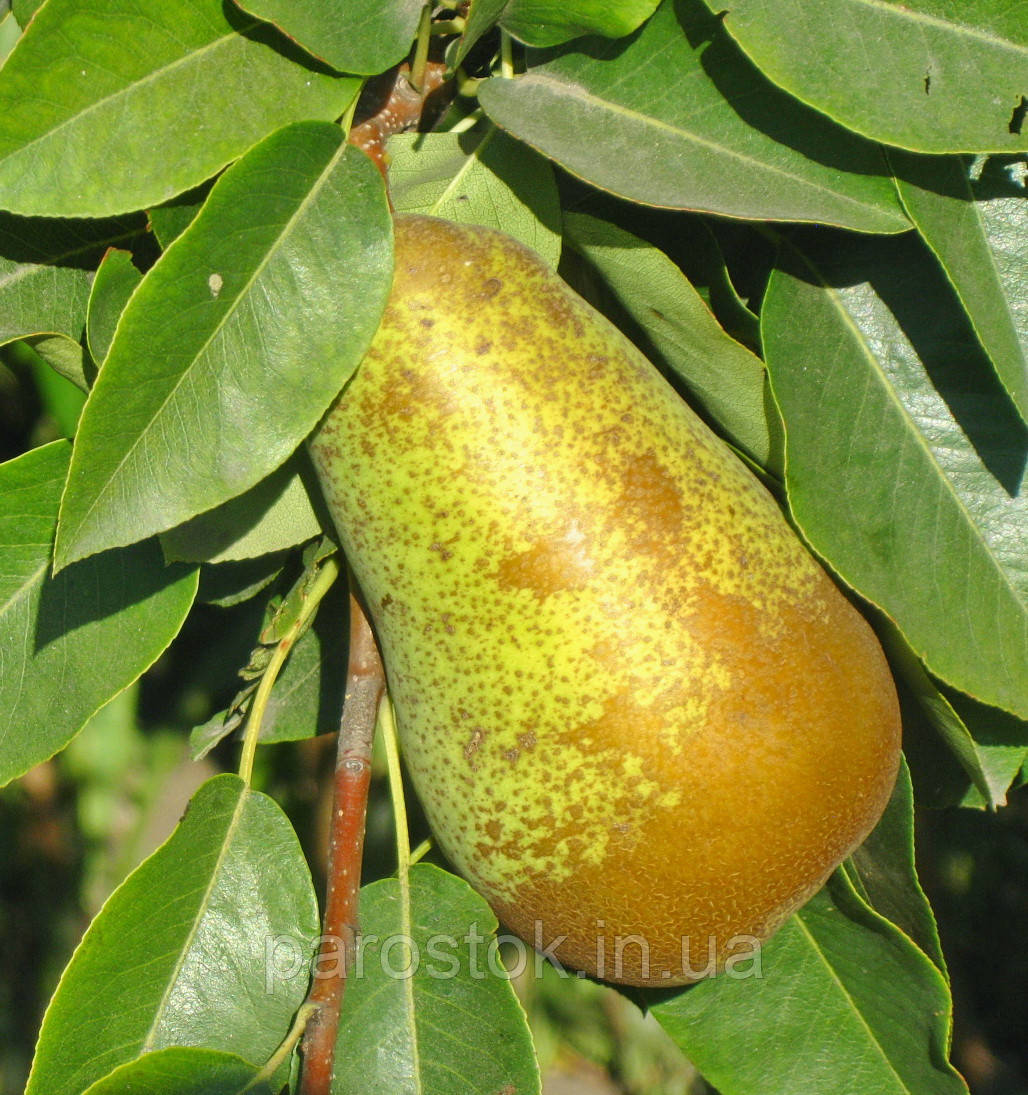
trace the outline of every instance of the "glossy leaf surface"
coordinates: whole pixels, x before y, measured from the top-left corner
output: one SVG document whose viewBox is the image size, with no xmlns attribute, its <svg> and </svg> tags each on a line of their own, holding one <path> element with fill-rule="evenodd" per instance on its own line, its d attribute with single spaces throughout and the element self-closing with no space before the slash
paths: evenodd
<svg viewBox="0 0 1028 1095">
<path fill-rule="evenodd" d="M 380 0 L 371 6 L 364 0 L 237 0 L 239 7 L 263 20 L 272 23 L 311 54 L 344 73 L 377 74 L 402 60 L 411 49 L 422 6 L 421 0 Z"/>
<path fill-rule="evenodd" d="M 701 982 L 680 995 L 652 1009 L 657 1018 L 722 1095 L 748 1095 L 763 1091 L 787 1091 L 792 1095 L 845 1095 L 857 1091 L 888 1095 L 966 1095 L 967 1086 L 947 1062 L 950 1005 L 946 983 L 938 968 L 901 932 L 867 907 L 842 873 L 836 873 L 829 885 L 789 920 L 761 950 L 759 976 L 746 964 Z"/>
<path fill-rule="evenodd" d="M 51 0 L 39 11 L 0 72 L 0 205 L 16 213 L 52 216 L 100 217 L 157 204 L 208 178 L 278 127 L 298 119 L 338 117 L 357 93 L 358 82 L 296 63 L 285 40 L 249 17 L 237 16 L 219 0 L 132 0 L 116 6 L 79 0 Z"/>
<path fill-rule="evenodd" d="M 415 865 L 410 873 L 410 905 L 406 907 L 398 880 L 388 879 L 366 886 L 361 893 L 362 942 L 356 974 L 350 979 L 337 1047 L 335 1095 L 362 1095 L 369 1090 L 422 1092 L 426 1095 L 492 1095 L 500 1091 L 539 1092 L 539 1076 L 524 1015 L 496 952 L 496 920 L 488 906 L 463 881 L 430 865 Z M 364 1035 L 370 1028 L 380 1033 L 374 1040 Z"/>
<path fill-rule="evenodd" d="M 121 885 L 91 924 L 62 977 L 41 1031 L 27 1095 L 76 1095 L 94 1081 L 149 1052 L 176 1046 L 200 1047 L 239 1055 L 246 1061 L 263 1063 L 282 1039 L 307 988 L 306 961 L 301 961 L 292 977 L 280 976 L 283 949 L 308 959 L 318 929 L 317 906 L 306 865 L 291 826 L 272 799 L 248 790 L 237 777 L 223 774 L 199 789 L 174 835 Z"/>
<path fill-rule="evenodd" d="M 285 128 L 256 148 L 221 178 L 198 217 L 149 272 L 124 312 L 102 373 L 84 410 L 58 534 L 58 565 L 165 530 L 244 492 L 282 464 L 310 431 L 360 359 L 377 325 L 391 278 L 389 221 L 380 176 L 366 157 L 344 144 L 340 129 L 324 123 L 307 123 Z"/>
<path fill-rule="evenodd" d="M 390 139 L 390 193 L 397 212 L 431 215 L 459 222 L 495 227 L 520 240 L 555 267 L 560 257 L 561 213 L 552 168 L 544 159 L 491 125 L 484 133 L 480 130 L 462 134 L 400 134 Z"/>
<path fill-rule="evenodd" d="M 180 565 L 164 568 L 156 543 L 148 542 L 90 559 L 52 578 L 49 571 L 59 501 L 68 467 L 71 445 L 61 440 L 0 465 L 0 785 L 61 750 L 96 711 L 135 680 L 161 654 L 180 629 L 198 588 L 196 569 Z"/>
</svg>

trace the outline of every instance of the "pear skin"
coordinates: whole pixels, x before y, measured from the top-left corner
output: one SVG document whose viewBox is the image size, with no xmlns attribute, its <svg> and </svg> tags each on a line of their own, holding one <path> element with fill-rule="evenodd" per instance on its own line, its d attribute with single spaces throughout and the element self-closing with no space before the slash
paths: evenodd
<svg viewBox="0 0 1028 1095">
<path fill-rule="evenodd" d="M 900 722 L 894 685 L 873 632 L 805 549 L 768 492 L 626 338 L 523 246 L 499 232 L 417 216 L 396 217 L 396 269 L 390 301 L 367 357 L 309 442 L 326 499 L 378 635 L 406 763 L 440 846 L 512 931 L 576 969 L 620 983 L 669 986 L 695 980 L 768 937 L 866 836 L 885 807 L 898 769 Z"/>
</svg>

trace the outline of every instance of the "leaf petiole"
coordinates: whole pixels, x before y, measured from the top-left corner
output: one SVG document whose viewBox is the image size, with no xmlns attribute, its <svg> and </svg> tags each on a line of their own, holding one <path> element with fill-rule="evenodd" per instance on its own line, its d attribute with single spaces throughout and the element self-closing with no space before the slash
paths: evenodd
<svg viewBox="0 0 1028 1095">
<path fill-rule="evenodd" d="M 294 645 L 307 628 L 320 602 L 334 583 L 340 572 L 339 564 L 334 555 L 322 560 L 318 569 L 311 572 L 308 589 L 301 591 L 299 608 L 295 617 L 276 643 L 254 696 L 247 719 L 239 768 L 239 775 L 249 787 L 251 781 L 253 765 L 261 726 L 273 686 Z"/>
</svg>

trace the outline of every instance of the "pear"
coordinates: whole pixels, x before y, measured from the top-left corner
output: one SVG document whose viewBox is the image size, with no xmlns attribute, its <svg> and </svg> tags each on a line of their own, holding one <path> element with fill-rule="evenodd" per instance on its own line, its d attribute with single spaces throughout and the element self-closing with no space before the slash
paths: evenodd
<svg viewBox="0 0 1028 1095">
<path fill-rule="evenodd" d="M 378 636 L 406 763 L 438 843 L 510 930 L 568 966 L 622 984 L 669 986 L 695 980 L 756 947 L 817 889 L 872 828 L 888 800 L 898 766 L 900 725 L 894 685 L 873 632 L 805 549 L 764 487 L 627 339 L 524 247 L 500 232 L 419 216 L 397 216 L 395 283 L 380 327 L 361 366 L 309 441 L 323 491 Z"/>
</svg>

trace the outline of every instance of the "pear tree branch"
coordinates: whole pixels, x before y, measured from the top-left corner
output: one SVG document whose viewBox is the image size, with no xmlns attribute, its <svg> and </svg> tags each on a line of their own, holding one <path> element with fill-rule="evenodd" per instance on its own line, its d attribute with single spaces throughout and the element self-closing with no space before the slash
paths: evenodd
<svg viewBox="0 0 1028 1095">
<path fill-rule="evenodd" d="M 372 631 L 360 604 L 351 592 L 348 679 L 337 749 L 329 849 L 328 876 L 321 946 L 314 968 L 314 978 L 308 1001 L 315 1009 L 306 1028 L 302 1048 L 304 1059 L 299 1095 L 330 1095 L 335 1046 L 347 974 L 353 963 L 358 931 L 358 900 L 374 732 L 378 710 L 385 692 L 384 670 Z"/>
</svg>

